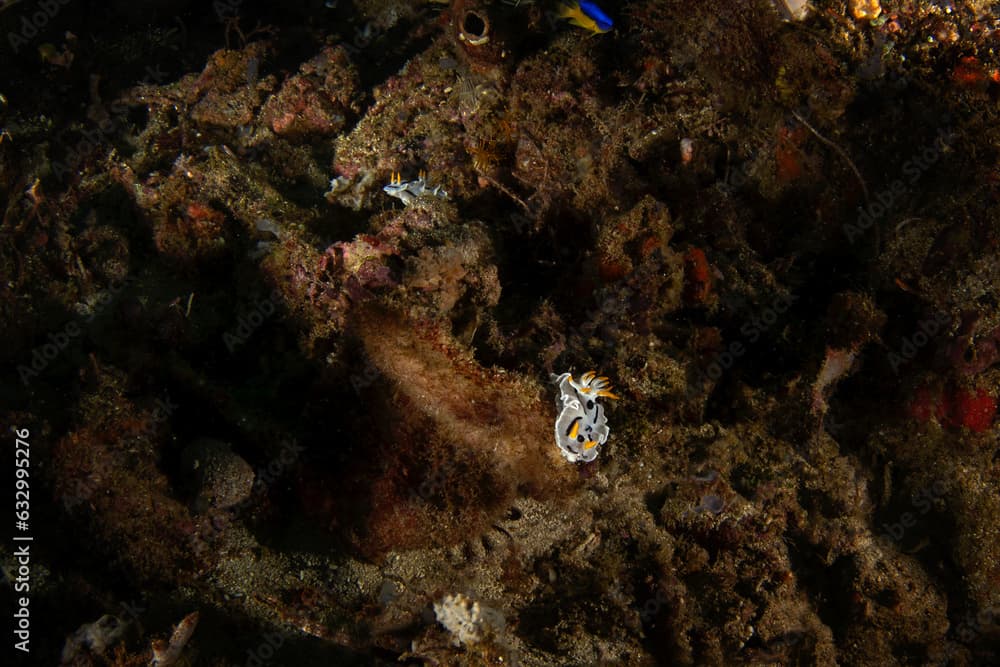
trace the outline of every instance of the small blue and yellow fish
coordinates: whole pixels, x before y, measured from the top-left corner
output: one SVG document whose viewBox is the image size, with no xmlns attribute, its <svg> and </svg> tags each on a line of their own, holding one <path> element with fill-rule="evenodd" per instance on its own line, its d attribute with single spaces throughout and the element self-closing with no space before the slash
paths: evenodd
<svg viewBox="0 0 1000 667">
<path fill-rule="evenodd" d="M 613 21 L 593 2 L 582 0 L 568 5 L 560 5 L 559 16 L 568 20 L 573 24 L 594 34 L 606 33 L 612 29 Z"/>
</svg>

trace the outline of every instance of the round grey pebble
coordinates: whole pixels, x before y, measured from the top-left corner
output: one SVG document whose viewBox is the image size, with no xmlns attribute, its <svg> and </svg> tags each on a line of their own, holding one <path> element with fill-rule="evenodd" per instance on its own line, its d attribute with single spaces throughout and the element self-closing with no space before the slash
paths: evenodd
<svg viewBox="0 0 1000 667">
<path fill-rule="evenodd" d="M 182 466 L 186 473 L 190 475 L 195 489 L 194 510 L 200 513 L 210 509 L 226 509 L 238 504 L 249 498 L 253 487 L 255 476 L 253 469 L 245 460 L 233 451 L 228 443 L 209 438 L 199 438 L 188 445 L 182 453 Z"/>
</svg>

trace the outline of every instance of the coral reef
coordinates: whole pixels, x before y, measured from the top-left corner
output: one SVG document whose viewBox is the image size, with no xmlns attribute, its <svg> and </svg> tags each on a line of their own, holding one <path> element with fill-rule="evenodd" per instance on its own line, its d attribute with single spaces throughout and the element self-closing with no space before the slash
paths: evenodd
<svg viewBox="0 0 1000 667">
<path fill-rule="evenodd" d="M 124 7 L 53 3 L 51 15 L 15 2 L 0 5 L 0 25 L 11 49 L 0 88 L 0 366 L 0 411 L 11 450 L 30 440 L 33 656 L 41 664 L 765 665 L 994 665 L 1000 653 L 1000 426 L 1000 270 L 997 225 L 1000 68 L 996 8 L 986 2 L 642 0 L 580 8 L 553 1 L 325 2 L 219 3 L 199 14 L 192 3 L 156 2 L 138 29 Z M 0 549 L 5 570 L 19 562 L 10 546 Z M 587 404 L 588 390 L 612 401 Z"/>
</svg>

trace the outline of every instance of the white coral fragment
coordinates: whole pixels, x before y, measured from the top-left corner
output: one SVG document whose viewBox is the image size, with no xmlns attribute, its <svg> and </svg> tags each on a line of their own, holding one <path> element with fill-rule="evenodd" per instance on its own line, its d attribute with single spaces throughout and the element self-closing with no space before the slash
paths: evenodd
<svg viewBox="0 0 1000 667">
<path fill-rule="evenodd" d="M 790 21 L 800 21 L 806 18 L 809 12 L 808 2 L 805 0 L 774 0 L 774 3 L 783 19 Z"/>
<path fill-rule="evenodd" d="M 452 641 L 455 646 L 467 645 L 480 642 L 487 636 L 495 636 L 505 628 L 505 620 L 501 613 L 467 597 L 460 593 L 446 596 L 442 601 L 433 605 L 437 620 L 452 634 Z"/>
<path fill-rule="evenodd" d="M 190 639 L 197 625 L 199 612 L 195 611 L 186 616 L 176 625 L 169 641 L 155 640 L 151 644 L 152 656 L 151 667 L 170 667 L 178 662 L 182 652 Z"/>
</svg>

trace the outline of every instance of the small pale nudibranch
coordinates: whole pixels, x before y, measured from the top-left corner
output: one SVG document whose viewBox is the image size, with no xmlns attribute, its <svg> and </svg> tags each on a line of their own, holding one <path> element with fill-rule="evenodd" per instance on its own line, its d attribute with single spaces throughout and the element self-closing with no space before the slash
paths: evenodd
<svg viewBox="0 0 1000 667">
<path fill-rule="evenodd" d="M 390 183 L 383 187 L 383 191 L 388 195 L 400 199 L 407 207 L 418 198 L 422 196 L 432 196 L 447 199 L 447 192 L 439 185 L 432 187 L 428 185 L 425 172 L 421 171 L 417 179 L 403 182 L 401 174 L 397 173 L 391 174 Z"/>
</svg>

